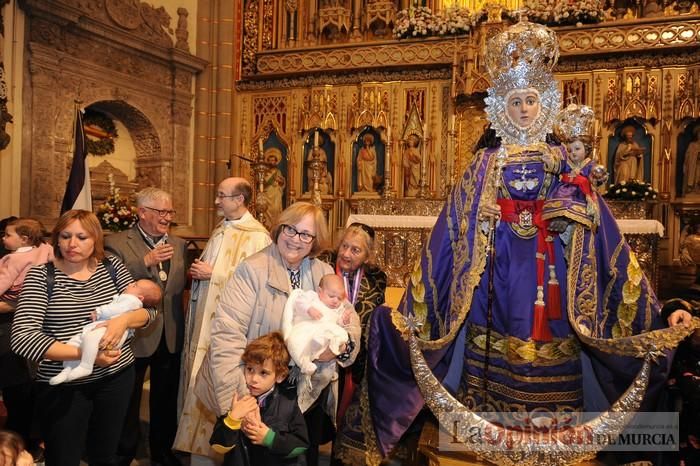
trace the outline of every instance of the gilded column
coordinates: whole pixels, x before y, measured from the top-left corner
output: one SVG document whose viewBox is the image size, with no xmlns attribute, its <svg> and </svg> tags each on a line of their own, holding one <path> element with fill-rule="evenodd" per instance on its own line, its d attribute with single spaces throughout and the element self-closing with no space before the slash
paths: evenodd
<svg viewBox="0 0 700 466">
<path fill-rule="evenodd" d="M 212 0 L 200 0 L 198 4 L 198 18 L 196 55 L 209 61 L 209 65 L 198 77 L 196 83 L 195 114 L 195 130 L 193 175 L 192 227 L 195 233 L 205 235 L 210 232 L 216 221 L 216 213 L 213 202 L 217 183 L 229 175 L 227 163 L 231 153 L 232 118 L 234 71 L 238 65 L 233 60 L 237 55 L 233 49 L 235 29 L 235 11 L 239 11 L 240 0 L 233 2 L 220 2 Z"/>
<path fill-rule="evenodd" d="M 362 4 L 362 0 L 353 0 L 353 15 L 351 36 L 351 40 L 360 40 L 362 36 L 360 29 L 360 19 Z"/>
<path fill-rule="evenodd" d="M 298 33 L 297 28 L 298 14 L 297 10 L 298 4 L 298 0 L 286 0 L 286 7 L 288 20 L 287 25 L 287 34 L 286 41 L 288 46 L 293 47 L 296 45 L 297 35 Z"/>
<path fill-rule="evenodd" d="M 306 39 L 308 44 L 315 44 L 316 40 L 316 27 L 315 23 L 317 14 L 317 0 L 307 0 L 308 2 L 307 30 L 307 35 Z"/>
</svg>

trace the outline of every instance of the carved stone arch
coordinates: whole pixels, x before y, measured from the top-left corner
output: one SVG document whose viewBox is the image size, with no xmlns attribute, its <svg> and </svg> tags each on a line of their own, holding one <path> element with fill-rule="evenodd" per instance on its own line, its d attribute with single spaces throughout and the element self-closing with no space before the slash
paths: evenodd
<svg viewBox="0 0 700 466">
<path fill-rule="evenodd" d="M 120 121 L 128 130 L 134 144 L 136 167 L 136 181 L 139 189 L 151 186 L 160 186 L 161 181 L 156 174 L 161 171 L 164 160 L 160 137 L 156 128 L 149 118 L 140 110 L 131 104 L 122 100 L 106 100 L 94 102 L 88 106 L 105 113 Z"/>
<path fill-rule="evenodd" d="M 22 140 L 23 160 L 22 174 L 29 180 L 21 186 L 21 214 L 38 218 L 48 226 L 54 223 L 58 213 L 72 159 L 74 100 L 85 106 L 90 104 L 120 120 L 125 125 L 133 139 L 136 153 L 136 181 L 139 187 L 156 186 L 172 194 L 177 223 L 185 229 L 192 224 L 193 215 L 190 207 L 192 186 L 192 84 L 195 75 L 205 68 L 206 61 L 179 49 L 165 33 L 170 18 L 164 8 L 155 8 L 142 2 L 129 2 L 142 13 L 134 27 L 125 21 L 130 17 L 121 3 L 89 2 L 94 8 L 83 9 L 79 17 L 75 8 L 66 6 L 66 0 L 22 0 L 19 4 L 25 10 L 27 34 L 25 41 L 27 69 L 23 103 L 23 133 L 31 136 Z"/>
</svg>

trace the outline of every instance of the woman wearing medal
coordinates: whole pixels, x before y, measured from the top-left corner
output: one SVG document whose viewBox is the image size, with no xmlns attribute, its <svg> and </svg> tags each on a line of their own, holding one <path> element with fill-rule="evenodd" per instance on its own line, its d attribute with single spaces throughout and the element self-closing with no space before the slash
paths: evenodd
<svg viewBox="0 0 700 466">
<path fill-rule="evenodd" d="M 354 455 L 347 450 L 357 441 L 356 437 L 361 434 L 359 427 L 359 386 L 363 378 L 366 359 L 366 329 L 372 312 L 378 306 L 384 303 L 387 280 L 386 273 L 371 263 L 375 233 L 370 226 L 360 223 L 353 223 L 343 232 L 335 251 L 324 251 L 318 258 L 332 265 L 337 275 L 343 278 L 348 299 L 354 306 L 360 318 L 362 327 L 362 341 L 358 355 L 353 365 L 340 372 L 340 388 L 337 418 L 338 435 L 334 447 L 336 456 L 344 459 L 349 464 L 353 464 L 350 460 Z"/>
</svg>

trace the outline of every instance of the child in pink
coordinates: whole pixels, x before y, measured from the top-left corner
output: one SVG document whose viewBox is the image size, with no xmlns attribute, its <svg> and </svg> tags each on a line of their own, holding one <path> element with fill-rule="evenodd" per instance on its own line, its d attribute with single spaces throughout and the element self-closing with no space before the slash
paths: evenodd
<svg viewBox="0 0 700 466">
<path fill-rule="evenodd" d="M 20 218 L 9 223 L 6 227 L 3 237 L 3 242 L 6 250 L 13 251 L 0 259 L 0 300 L 15 307 L 26 274 L 31 267 L 53 261 L 53 248 L 42 241 L 43 233 L 43 226 L 36 220 L 28 218 Z"/>
</svg>

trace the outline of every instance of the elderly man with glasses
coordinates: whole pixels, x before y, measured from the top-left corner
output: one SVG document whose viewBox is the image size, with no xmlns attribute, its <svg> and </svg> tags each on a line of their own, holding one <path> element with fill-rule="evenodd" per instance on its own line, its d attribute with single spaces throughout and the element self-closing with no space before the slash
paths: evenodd
<svg viewBox="0 0 700 466">
<path fill-rule="evenodd" d="M 149 439 L 151 464 L 180 464 L 171 449 L 177 428 L 177 385 L 179 380 L 180 354 L 183 344 L 184 325 L 183 296 L 185 285 L 185 258 L 186 244 L 184 240 L 168 233 L 175 214 L 170 194 L 157 188 L 147 188 L 137 193 L 136 200 L 139 221 L 132 229 L 105 237 L 105 248 L 107 252 L 120 258 L 135 280 L 148 279 L 161 286 L 162 296 L 156 319 L 146 328 L 137 330 L 132 344 L 136 362 L 136 380 L 119 446 L 120 464 L 129 465 L 136 454 L 139 441 L 139 418 L 141 395 L 146 371 L 150 366 L 150 418 Z"/>
<path fill-rule="evenodd" d="M 191 452 L 191 466 L 215 464 L 209 441 L 214 425 L 212 416 L 203 409 L 194 392 L 194 382 L 204 357 L 210 345 L 211 329 L 211 320 L 222 292 L 237 265 L 245 258 L 251 256 L 271 243 L 270 235 L 264 226 L 247 210 L 252 200 L 252 187 L 244 178 L 232 177 L 224 180 L 219 184 L 214 202 L 218 213 L 223 219 L 214 230 L 200 258 L 196 259 L 190 270 L 193 281 L 185 329 L 185 344 L 183 353 L 179 392 L 183 405 L 174 446 L 176 450 Z"/>
</svg>

